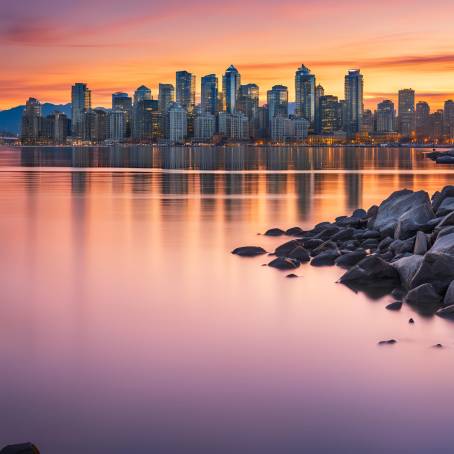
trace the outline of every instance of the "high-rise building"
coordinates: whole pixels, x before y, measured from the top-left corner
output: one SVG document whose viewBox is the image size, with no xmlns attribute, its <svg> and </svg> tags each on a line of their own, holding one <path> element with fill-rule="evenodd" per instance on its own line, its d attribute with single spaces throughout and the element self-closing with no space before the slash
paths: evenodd
<svg viewBox="0 0 454 454">
<path fill-rule="evenodd" d="M 83 134 L 82 138 L 86 141 L 96 143 L 100 143 L 107 139 L 108 133 L 108 120 L 107 111 L 103 109 L 89 109 L 84 113 L 83 118 Z"/>
<path fill-rule="evenodd" d="M 196 80 L 196 76 L 186 71 L 176 71 L 176 102 L 184 109 L 189 113 L 192 112 L 195 106 L 195 98 Z"/>
<path fill-rule="evenodd" d="M 358 69 L 353 70 L 349 70 L 347 75 L 345 77 L 345 92 L 346 114 L 346 119 L 345 130 L 349 136 L 353 136 L 361 131 L 362 119 L 364 109 L 363 100 L 363 93 L 364 85 L 363 76 Z"/>
<path fill-rule="evenodd" d="M 210 74 L 205 76 L 201 80 L 201 107 L 203 112 L 207 112 L 215 115 L 218 110 L 218 77 L 214 74 Z"/>
<path fill-rule="evenodd" d="M 374 122 L 375 124 L 373 112 L 369 109 L 365 109 L 363 112 L 362 122 L 361 127 L 361 132 L 368 134 L 372 134 L 374 131 Z"/>
<path fill-rule="evenodd" d="M 108 139 L 115 142 L 119 142 L 123 141 L 126 136 L 127 112 L 121 109 L 117 109 L 109 112 L 108 119 L 109 124 L 109 128 Z"/>
<path fill-rule="evenodd" d="M 65 114 L 61 112 L 56 111 L 51 114 L 47 116 L 46 121 L 48 129 L 47 136 L 53 144 L 65 144 L 67 137 L 70 133 L 70 121 Z"/>
<path fill-rule="evenodd" d="M 133 113 L 132 104 L 132 98 L 126 93 L 119 92 L 112 94 L 112 111 L 122 111 L 125 113 L 124 117 L 125 125 L 125 129 L 124 136 L 121 138 L 128 137 L 131 135 L 132 111 Z M 116 140 L 115 138 L 111 140 Z"/>
<path fill-rule="evenodd" d="M 416 104 L 415 123 L 416 135 L 419 141 L 423 141 L 424 139 L 428 139 L 431 134 L 430 113 L 430 107 L 428 103 L 424 101 L 421 101 Z"/>
<path fill-rule="evenodd" d="M 194 139 L 201 142 L 208 141 L 212 139 L 215 133 L 216 129 L 216 119 L 214 115 L 209 112 L 203 112 L 195 117 L 194 122 Z"/>
<path fill-rule="evenodd" d="M 444 104 L 443 123 L 444 121 L 444 136 L 447 140 L 451 142 L 454 138 L 454 101 L 448 99 Z"/>
<path fill-rule="evenodd" d="M 248 118 L 251 121 L 259 105 L 259 87 L 255 84 L 251 83 L 251 84 L 240 85 L 238 92 L 237 106 L 237 110 L 245 114 Z"/>
<path fill-rule="evenodd" d="M 132 137 L 137 141 L 143 140 L 145 137 L 145 120 L 146 105 L 148 101 L 152 100 L 152 94 L 150 89 L 143 85 L 138 87 L 134 93 L 133 115 L 132 128 Z"/>
<path fill-rule="evenodd" d="M 394 103 L 390 100 L 385 100 L 377 105 L 377 109 L 375 114 L 376 132 L 383 134 L 394 132 L 395 130 L 396 119 Z"/>
<path fill-rule="evenodd" d="M 317 85 L 315 89 L 315 119 L 314 130 L 317 134 L 321 132 L 322 127 L 321 123 L 320 106 L 320 98 L 325 95 L 325 91 L 322 85 Z"/>
<path fill-rule="evenodd" d="M 416 126 L 415 103 L 415 91 L 411 89 L 403 89 L 398 92 L 398 131 L 401 136 L 406 138 L 410 138 L 414 134 Z"/>
<path fill-rule="evenodd" d="M 250 139 L 249 132 L 249 123 L 248 119 L 246 115 L 240 112 L 232 113 L 223 112 L 219 112 L 218 117 L 218 125 L 219 133 L 224 136 L 230 140 L 237 141 L 242 141 Z"/>
<path fill-rule="evenodd" d="M 223 87 L 224 100 L 226 108 L 226 113 L 234 113 L 236 110 L 236 105 L 238 94 L 239 89 L 241 82 L 241 77 L 237 69 L 231 64 L 227 69 L 223 77 L 222 83 Z"/>
<path fill-rule="evenodd" d="M 301 117 L 291 118 L 287 118 L 280 116 L 275 116 L 271 122 L 271 139 L 275 142 L 300 141 L 304 140 L 307 136 L 310 123 L 306 119 Z"/>
<path fill-rule="evenodd" d="M 338 104 L 338 97 L 330 95 L 321 96 L 319 100 L 320 129 L 320 133 L 324 135 L 332 135 L 339 130 L 339 120 L 338 115 L 339 109 Z"/>
<path fill-rule="evenodd" d="M 315 75 L 311 73 L 310 69 L 302 64 L 297 70 L 295 74 L 295 111 L 296 115 L 304 118 L 310 122 L 311 126 L 313 126 L 315 122 L 315 114 L 316 110 L 315 103 L 316 102 L 315 95 L 316 82 Z"/>
<path fill-rule="evenodd" d="M 22 143 L 29 144 L 36 143 L 40 140 L 42 125 L 42 108 L 41 104 L 37 99 L 33 98 L 29 98 L 26 103 L 25 109 L 22 114 L 21 129 L 21 139 Z"/>
<path fill-rule="evenodd" d="M 271 90 L 267 91 L 267 102 L 268 106 L 270 126 L 273 118 L 276 116 L 288 117 L 288 87 L 281 85 L 274 85 Z"/>
<path fill-rule="evenodd" d="M 72 107 L 72 136 L 76 138 L 82 138 L 83 132 L 84 113 L 91 109 L 91 92 L 85 83 L 75 83 L 72 87 L 71 93 Z"/>
<path fill-rule="evenodd" d="M 443 116 L 444 118 L 444 113 L 442 109 L 440 109 L 430 115 L 431 127 L 431 136 L 433 141 L 441 141 L 443 137 L 443 131 L 444 121 Z"/>
<path fill-rule="evenodd" d="M 159 110 L 164 116 L 173 102 L 175 102 L 175 90 L 173 84 L 165 84 L 159 83 L 159 93 L 158 97 L 159 103 Z"/>
<path fill-rule="evenodd" d="M 186 109 L 181 106 L 177 103 L 173 103 L 170 107 L 168 111 L 169 135 L 169 139 L 171 143 L 175 143 L 179 144 L 184 143 L 187 135 L 187 114 Z"/>
</svg>

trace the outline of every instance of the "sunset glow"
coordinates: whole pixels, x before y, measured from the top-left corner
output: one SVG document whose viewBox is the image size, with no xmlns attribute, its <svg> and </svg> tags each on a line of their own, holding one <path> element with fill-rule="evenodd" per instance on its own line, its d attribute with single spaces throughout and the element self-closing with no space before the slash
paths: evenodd
<svg viewBox="0 0 454 454">
<path fill-rule="evenodd" d="M 430 9 L 424 0 L 362 2 L 355 0 L 255 0 L 218 3 L 201 0 L 186 2 L 179 0 L 131 0 L 127 2 L 100 0 L 92 1 L 46 0 L 11 2 L 4 0 L 0 22 L 0 53 L 2 65 L 0 110 L 24 103 L 29 95 L 48 102 L 65 103 L 70 101 L 70 85 L 77 80 L 87 82 L 93 91 L 93 104 L 108 106 L 112 92 L 119 90 L 131 92 L 143 83 L 149 86 L 156 97 L 158 82 L 174 82 L 175 70 L 186 69 L 197 75 L 197 92 L 200 92 L 200 77 L 211 72 L 221 75 L 231 62 L 239 69 L 244 83 L 255 82 L 260 86 L 262 103 L 268 89 L 277 82 L 289 86 L 291 101 L 294 97 L 294 72 L 301 63 L 308 65 L 328 93 L 343 97 L 343 76 L 350 67 L 359 67 L 364 74 L 366 106 L 371 107 L 384 98 L 395 99 L 398 88 L 412 87 L 417 93 L 417 99 L 429 101 L 434 108 L 441 106 L 444 100 L 453 97 L 454 55 L 451 44 L 454 34 L 451 24 L 454 3 L 450 0 L 432 0 Z"/>
</svg>

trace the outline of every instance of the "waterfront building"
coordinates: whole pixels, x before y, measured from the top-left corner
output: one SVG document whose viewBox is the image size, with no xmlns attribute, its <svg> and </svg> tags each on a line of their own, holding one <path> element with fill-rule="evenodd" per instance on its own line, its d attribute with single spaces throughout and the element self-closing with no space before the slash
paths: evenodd
<svg viewBox="0 0 454 454">
<path fill-rule="evenodd" d="M 443 125 L 445 139 L 449 142 L 452 142 L 454 139 L 454 101 L 448 99 L 444 104 L 443 119 L 444 127 Z"/>
<path fill-rule="evenodd" d="M 107 111 L 103 109 L 90 109 L 85 112 L 83 116 L 82 129 L 83 132 L 82 137 L 84 141 L 95 143 L 100 143 L 107 139 L 108 134 L 108 130 Z"/>
<path fill-rule="evenodd" d="M 430 107 L 428 103 L 424 101 L 421 101 L 416 104 L 415 122 L 415 126 L 416 134 L 418 141 L 423 141 L 428 139 L 431 134 L 430 115 Z"/>
<path fill-rule="evenodd" d="M 195 116 L 194 121 L 194 140 L 199 142 L 210 141 L 213 137 L 216 131 L 216 119 L 214 115 L 209 112 L 203 112 Z"/>
<path fill-rule="evenodd" d="M 71 93 L 72 115 L 72 136 L 76 138 L 83 138 L 83 131 L 84 113 L 91 109 L 91 92 L 88 88 L 86 83 L 75 83 L 72 87 Z"/>
<path fill-rule="evenodd" d="M 207 112 L 214 115 L 218 112 L 218 77 L 214 74 L 210 74 L 205 76 L 201 80 L 201 108 L 203 112 Z"/>
<path fill-rule="evenodd" d="M 169 134 L 168 138 L 171 143 L 179 144 L 184 143 L 187 136 L 187 114 L 186 109 L 182 107 L 179 103 L 174 103 L 169 107 L 168 114 L 168 122 L 169 126 L 168 128 Z"/>
<path fill-rule="evenodd" d="M 288 87 L 281 85 L 276 85 L 271 88 L 267 93 L 267 101 L 269 116 L 269 121 L 271 125 L 272 119 L 276 116 L 288 117 Z"/>
<path fill-rule="evenodd" d="M 404 138 L 410 138 L 414 135 L 416 127 L 415 102 L 415 91 L 411 89 L 403 89 L 398 92 L 398 131 L 400 135 Z"/>
<path fill-rule="evenodd" d="M 319 100 L 320 131 L 321 134 L 326 135 L 330 135 L 334 133 L 339 130 L 339 108 L 338 97 L 330 95 L 325 96 L 321 96 Z"/>
<path fill-rule="evenodd" d="M 160 83 L 159 85 L 158 104 L 158 108 L 162 115 L 165 115 L 173 102 L 175 102 L 175 90 L 173 84 L 166 84 Z"/>
<path fill-rule="evenodd" d="M 353 70 L 349 70 L 347 75 L 345 77 L 345 82 L 344 86 L 345 92 L 346 114 L 346 121 L 344 126 L 348 136 L 351 137 L 360 132 L 362 123 L 362 118 L 364 109 L 363 100 L 363 93 L 364 85 L 363 76 L 358 69 Z"/>
<path fill-rule="evenodd" d="M 230 65 L 227 69 L 223 77 L 222 84 L 225 105 L 225 109 L 227 113 L 234 113 L 236 110 L 236 105 L 238 94 L 239 89 L 241 82 L 241 77 L 238 71 L 234 65 Z"/>
<path fill-rule="evenodd" d="M 41 136 L 42 124 L 42 108 L 41 104 L 37 99 L 33 98 L 29 98 L 26 103 L 25 108 L 22 114 L 21 125 L 21 139 L 22 143 L 27 144 L 31 144 L 39 142 Z"/>
<path fill-rule="evenodd" d="M 295 74 L 295 112 L 296 116 L 302 117 L 307 119 L 313 128 L 315 122 L 316 102 L 316 96 L 315 92 L 316 86 L 316 82 L 315 75 L 311 73 L 310 69 L 302 64 L 297 70 Z"/>
<path fill-rule="evenodd" d="M 251 84 L 240 85 L 238 93 L 237 106 L 237 111 L 244 113 L 248 118 L 251 122 L 259 105 L 259 87 L 255 84 L 251 83 Z"/>
<path fill-rule="evenodd" d="M 437 142 L 442 141 L 443 137 L 444 128 L 444 113 L 442 109 L 440 109 L 430 115 L 431 131 L 431 137 L 433 141 Z"/>
<path fill-rule="evenodd" d="M 196 76 L 186 71 L 176 71 L 176 102 L 181 107 L 188 113 L 192 112 L 195 106 L 195 98 L 196 80 Z"/>
<path fill-rule="evenodd" d="M 145 113 L 147 109 L 147 105 L 152 99 L 152 92 L 147 86 L 143 85 L 138 87 L 134 93 L 133 113 L 132 130 L 132 136 L 136 141 L 140 141 L 144 139 L 145 133 Z"/>
<path fill-rule="evenodd" d="M 277 142 L 302 141 L 307 137 L 310 125 L 309 121 L 302 117 L 290 118 L 278 115 L 272 118 L 271 123 L 271 138 L 273 142 Z"/>
<path fill-rule="evenodd" d="M 120 142 L 124 140 L 126 136 L 127 126 L 127 112 L 122 109 L 116 109 L 109 112 L 108 116 L 109 128 L 108 139 L 115 142 Z"/>
<path fill-rule="evenodd" d="M 375 115 L 376 132 L 380 134 L 390 133 L 395 131 L 396 119 L 395 108 L 394 103 L 390 100 L 385 100 L 377 105 L 377 109 Z"/>
<path fill-rule="evenodd" d="M 124 137 L 130 137 L 131 135 L 132 111 L 133 113 L 132 98 L 126 93 L 119 92 L 112 94 L 112 111 L 122 111 L 126 114 L 124 115 L 125 121 L 125 130 Z"/>
<path fill-rule="evenodd" d="M 361 128 L 361 132 L 365 133 L 367 135 L 373 134 L 375 129 L 374 123 L 375 124 L 373 112 L 369 109 L 367 109 L 363 111 L 362 123 Z"/>
<path fill-rule="evenodd" d="M 244 141 L 250 139 L 249 130 L 249 123 L 248 119 L 246 115 L 240 112 L 233 113 L 223 112 L 219 112 L 218 117 L 218 126 L 219 134 L 225 137 L 230 140 L 235 141 Z"/>
<path fill-rule="evenodd" d="M 71 123 L 65 114 L 61 112 L 56 111 L 46 117 L 46 123 L 47 131 L 46 135 L 52 144 L 57 145 L 65 144 L 67 140 L 68 135 L 71 133 L 70 128 Z"/>
<path fill-rule="evenodd" d="M 314 132 L 318 134 L 321 133 L 322 125 L 321 126 L 320 104 L 320 98 L 325 95 L 325 91 L 322 85 L 317 85 L 315 89 L 315 117 Z"/>
</svg>

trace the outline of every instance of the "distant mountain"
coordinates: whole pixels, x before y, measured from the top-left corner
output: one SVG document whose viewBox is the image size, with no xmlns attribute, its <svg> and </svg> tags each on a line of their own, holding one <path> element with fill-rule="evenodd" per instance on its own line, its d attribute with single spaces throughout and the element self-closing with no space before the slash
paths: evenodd
<svg viewBox="0 0 454 454">
<path fill-rule="evenodd" d="M 21 125 L 21 119 L 22 113 L 25 107 L 26 106 L 22 105 L 6 110 L 0 111 L 0 132 L 8 131 L 15 134 L 19 134 Z M 57 105 L 50 103 L 44 103 L 42 106 L 42 111 L 44 116 L 46 116 L 57 110 L 66 114 L 70 119 L 71 115 L 71 104 Z"/>
</svg>

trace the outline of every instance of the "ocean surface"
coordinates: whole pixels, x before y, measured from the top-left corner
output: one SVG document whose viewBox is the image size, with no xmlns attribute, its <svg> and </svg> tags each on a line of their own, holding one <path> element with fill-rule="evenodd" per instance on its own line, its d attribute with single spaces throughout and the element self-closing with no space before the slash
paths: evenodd
<svg viewBox="0 0 454 454">
<path fill-rule="evenodd" d="M 432 191 L 454 182 L 454 167 L 438 166 L 423 156 L 423 151 L 403 148 L 303 148 L 293 147 L 153 148 L 147 146 L 107 148 L 0 148 L 0 445 L 32 440 L 44 454 L 154 453 L 161 454 L 309 454 L 450 453 L 454 444 L 454 323 L 435 317 L 424 317 L 405 306 L 397 313 L 384 310 L 391 297 L 373 300 L 336 283 L 342 272 L 339 268 L 314 268 L 306 264 L 298 270 L 299 279 L 285 279 L 286 274 L 263 266 L 270 258 L 241 259 L 229 253 L 236 246 L 257 245 L 270 250 L 287 240 L 257 235 L 272 227 L 310 226 L 379 202 L 393 191 L 402 188 Z M 377 347 L 378 340 L 397 338 L 395 346 Z M 430 348 L 440 342 L 444 349 Z"/>
</svg>

